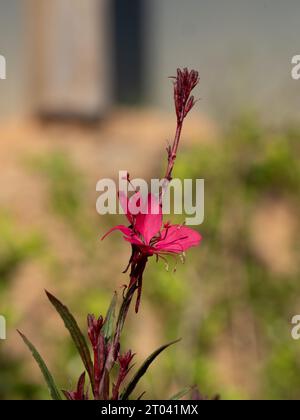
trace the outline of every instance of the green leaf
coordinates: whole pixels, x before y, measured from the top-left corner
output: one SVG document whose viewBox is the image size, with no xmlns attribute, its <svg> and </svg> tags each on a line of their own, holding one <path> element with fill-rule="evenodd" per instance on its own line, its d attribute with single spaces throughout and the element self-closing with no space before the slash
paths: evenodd
<svg viewBox="0 0 300 420">
<path fill-rule="evenodd" d="M 146 360 L 136 373 L 124 391 L 120 397 L 121 400 L 127 400 L 134 390 L 140 380 L 146 372 L 153 361 L 157 358 L 159 354 L 172 345 L 175 344 L 180 341 L 180 339 L 171 342 L 162 346 L 152 353 Z"/>
<path fill-rule="evenodd" d="M 50 394 L 52 399 L 55 400 L 62 400 L 60 393 L 58 389 L 50 372 L 41 356 L 32 343 L 28 340 L 26 336 L 24 335 L 19 331 L 18 332 L 26 345 L 28 347 L 37 363 L 43 375 L 49 389 Z"/>
<path fill-rule="evenodd" d="M 86 341 L 75 319 L 66 306 L 65 306 L 53 295 L 46 291 L 47 296 L 49 300 L 59 314 L 69 332 L 78 351 L 88 374 L 92 385 L 94 384 L 93 365 L 89 349 Z"/>
<path fill-rule="evenodd" d="M 109 341 L 111 340 L 114 330 L 116 315 L 115 317 L 115 312 L 117 301 L 117 294 L 115 291 L 114 294 L 108 310 L 103 328 L 103 332 L 106 340 Z"/>
<path fill-rule="evenodd" d="M 188 394 L 193 388 L 191 387 L 187 387 L 185 388 L 171 397 L 170 400 L 179 400 Z"/>
</svg>

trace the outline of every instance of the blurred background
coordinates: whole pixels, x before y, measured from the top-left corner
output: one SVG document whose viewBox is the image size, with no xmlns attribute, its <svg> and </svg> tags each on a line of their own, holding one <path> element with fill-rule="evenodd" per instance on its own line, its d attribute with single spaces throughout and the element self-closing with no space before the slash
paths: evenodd
<svg viewBox="0 0 300 420">
<path fill-rule="evenodd" d="M 37 399 L 49 397 L 40 372 L 17 335 L 16 328 L 20 329 L 37 345 L 62 389 L 73 388 L 82 368 L 66 331 L 44 295 L 45 287 L 67 304 L 84 329 L 86 313 L 104 314 L 114 289 L 120 291 L 127 278 L 122 272 L 128 261 L 130 249 L 116 234 L 102 243 L 99 238 L 111 225 L 123 223 L 122 216 L 99 216 L 96 212 L 96 182 L 102 178 L 116 178 L 119 170 L 128 170 L 132 177 L 157 178 L 164 173 L 166 139 L 172 139 L 175 124 L 170 77 L 180 65 L 200 70 L 201 83 L 196 94 L 200 100 L 186 123 L 174 176 L 181 178 L 204 178 L 206 182 L 205 223 L 198 228 L 204 238 L 202 245 L 188 253 L 185 265 L 178 264 L 176 273 L 166 271 L 164 265 L 151 261 L 145 277 L 142 306 L 139 315 L 130 314 L 123 348 L 133 348 L 138 364 L 159 345 L 180 336 L 184 340 L 159 358 L 138 389 L 149 398 L 165 399 L 187 385 L 197 384 L 205 395 L 221 394 L 223 399 L 300 399 L 300 343 L 291 339 L 291 317 L 300 312 L 299 255 L 300 126 L 299 122 L 300 84 L 291 78 L 291 57 L 299 52 L 299 0 L 260 0 L 76 0 L 0 0 L 0 52 L 7 60 L 7 79 L 0 82 L 0 314 L 7 318 L 7 341 L 0 341 L 0 399 Z"/>
</svg>

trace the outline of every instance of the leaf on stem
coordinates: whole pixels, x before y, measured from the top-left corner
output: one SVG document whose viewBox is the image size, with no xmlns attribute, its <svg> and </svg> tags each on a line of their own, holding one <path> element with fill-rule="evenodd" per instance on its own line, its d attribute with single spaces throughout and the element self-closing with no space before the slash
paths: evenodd
<svg viewBox="0 0 300 420">
<path fill-rule="evenodd" d="M 194 387 L 187 387 L 183 389 L 171 397 L 170 400 L 179 400 L 183 398 L 185 396 L 194 389 L 192 388 Z"/>
<path fill-rule="evenodd" d="M 18 330 L 19 335 L 20 335 L 24 342 L 31 352 L 41 371 L 47 384 L 51 397 L 54 400 L 62 400 L 60 393 L 50 372 L 41 356 L 33 344 L 28 340 L 26 336 L 19 331 Z"/>
<path fill-rule="evenodd" d="M 115 291 L 114 294 L 108 310 L 107 313 L 104 324 L 103 329 L 103 333 L 105 337 L 106 341 L 110 341 L 113 335 L 115 324 L 116 316 L 115 312 L 117 303 L 117 294 Z"/>
<path fill-rule="evenodd" d="M 53 295 L 46 291 L 47 296 L 49 300 L 56 310 L 62 319 L 71 336 L 76 347 L 79 353 L 89 376 L 92 385 L 94 384 L 93 365 L 89 349 L 86 341 L 75 319 L 66 306 L 65 306 Z"/>
<path fill-rule="evenodd" d="M 136 373 L 124 391 L 120 397 L 121 400 L 127 400 L 134 390 L 140 380 L 146 372 L 152 363 L 158 356 L 161 353 L 166 349 L 172 345 L 175 344 L 180 341 L 180 339 L 171 342 L 162 346 L 152 353 L 146 360 Z"/>
</svg>

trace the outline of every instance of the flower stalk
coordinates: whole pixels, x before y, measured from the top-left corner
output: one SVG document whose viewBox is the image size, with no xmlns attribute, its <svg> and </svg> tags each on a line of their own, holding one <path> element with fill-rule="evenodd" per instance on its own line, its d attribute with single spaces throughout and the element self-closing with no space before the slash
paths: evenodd
<svg viewBox="0 0 300 420">
<path fill-rule="evenodd" d="M 177 119 L 177 125 L 175 135 L 172 146 L 167 146 L 168 159 L 168 163 L 166 173 L 164 179 L 170 182 L 172 179 L 172 172 L 174 167 L 181 135 L 183 127 L 184 120 L 195 105 L 195 98 L 191 94 L 193 90 L 199 82 L 199 73 L 194 70 L 190 71 L 186 68 L 182 69 L 184 70 L 178 69 L 177 72 L 177 77 L 172 77 L 174 80 L 174 100 Z"/>
<path fill-rule="evenodd" d="M 199 82 L 198 72 L 185 69 L 177 71 L 177 75 L 174 79 L 174 99 L 177 121 L 177 125 L 173 144 L 168 147 L 168 162 L 162 190 L 158 198 L 150 194 L 145 199 L 138 191 L 129 199 L 119 192 L 119 198 L 130 226 L 119 225 L 112 228 L 103 238 L 114 231 L 120 231 L 125 241 L 131 243 L 131 256 L 125 274 L 129 269 L 129 283 L 123 293 L 123 299 L 118 314 L 115 320 L 116 292 L 105 319 L 101 316 L 88 315 L 87 320 L 88 336 L 92 350 L 92 355 L 83 335 L 68 308 L 52 295 L 46 291 L 49 300 L 61 317 L 72 338 L 85 367 L 90 382 L 92 397 L 96 400 L 116 400 L 129 398 L 141 378 L 158 355 L 178 340 L 172 342 L 160 347 L 149 356 L 132 378 L 125 389 L 124 382 L 132 368 L 131 363 L 134 356 L 131 350 L 124 353 L 120 352 L 121 337 L 126 320 L 133 298 L 136 293 L 135 313 L 139 310 L 141 299 L 144 273 L 149 259 L 153 256 L 164 261 L 169 254 L 173 257 L 182 256 L 187 249 L 199 245 L 202 238 L 198 232 L 181 225 L 173 225 L 169 223 L 163 223 L 162 206 L 162 197 L 164 189 L 172 179 L 172 175 L 177 155 L 184 120 L 195 104 L 195 100 L 192 92 Z M 53 399 L 61 399 L 60 393 L 46 365 L 33 345 L 21 334 L 25 343 L 29 348 L 40 367 L 48 385 Z M 80 377 L 75 391 L 62 391 L 67 400 L 88 400 L 89 396 L 86 387 L 86 376 L 84 372 Z M 130 211 L 131 199 L 139 204 L 141 209 L 145 210 L 135 214 Z M 117 375 L 113 381 L 112 369 L 117 366 Z"/>
</svg>

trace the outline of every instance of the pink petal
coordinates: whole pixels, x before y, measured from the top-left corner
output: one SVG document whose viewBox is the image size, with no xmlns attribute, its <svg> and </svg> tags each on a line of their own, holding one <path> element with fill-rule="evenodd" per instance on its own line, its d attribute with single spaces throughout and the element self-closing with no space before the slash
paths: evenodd
<svg viewBox="0 0 300 420">
<path fill-rule="evenodd" d="M 155 249 L 152 247 L 148 245 L 145 245 L 141 240 L 133 238 L 129 238 L 124 236 L 124 239 L 128 242 L 139 247 L 140 250 L 149 256 L 155 254 Z"/>
<path fill-rule="evenodd" d="M 142 209 L 142 213 L 140 213 L 136 216 L 135 225 L 135 230 L 140 233 L 143 237 L 146 244 L 149 244 L 151 239 L 160 231 L 162 224 L 162 210 L 158 200 L 154 195 L 150 194 L 149 193 L 147 201 L 143 202 L 141 207 Z"/>
<path fill-rule="evenodd" d="M 124 235 L 124 239 L 134 245 L 140 246 L 141 247 L 145 247 L 146 245 L 139 239 L 137 235 L 133 235 L 129 237 L 125 236 Z"/>
<path fill-rule="evenodd" d="M 200 234 L 196 231 L 187 227 L 179 225 L 173 225 L 169 227 L 162 230 L 161 235 L 161 240 L 155 245 L 155 249 L 159 251 L 178 253 L 184 252 L 186 250 L 192 247 L 199 245 L 202 238 Z"/>
<path fill-rule="evenodd" d="M 119 191 L 118 194 L 119 201 L 122 208 L 130 224 L 133 224 L 134 222 L 135 215 L 133 215 L 130 211 L 130 203 L 134 201 L 133 200 L 137 201 L 140 197 L 140 193 L 138 192 L 133 195 L 129 198 L 128 199 L 128 194 L 123 191 Z"/>
<path fill-rule="evenodd" d="M 110 229 L 101 239 L 102 240 L 104 240 L 108 235 L 114 231 L 118 230 L 122 232 L 124 235 L 131 236 L 133 232 L 132 231 L 131 229 L 123 225 L 119 225 Z"/>
</svg>

